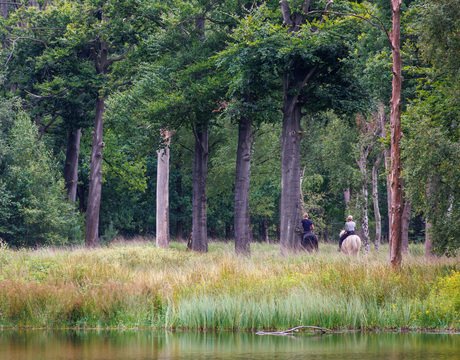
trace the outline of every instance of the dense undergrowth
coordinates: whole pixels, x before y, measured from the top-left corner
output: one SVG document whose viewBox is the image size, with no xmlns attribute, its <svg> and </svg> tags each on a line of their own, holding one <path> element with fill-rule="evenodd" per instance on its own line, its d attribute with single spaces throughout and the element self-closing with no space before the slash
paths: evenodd
<svg viewBox="0 0 460 360">
<path fill-rule="evenodd" d="M 460 329 L 460 273 L 459 258 L 441 258 L 426 262 L 422 245 L 411 246 L 400 271 L 391 271 L 388 260 L 388 248 L 383 247 L 380 253 L 362 254 L 359 260 L 336 253 L 336 245 L 320 244 L 319 254 L 303 254 L 281 258 L 278 245 L 252 244 L 252 258 L 236 257 L 231 243 L 211 243 L 207 254 L 187 251 L 184 243 L 171 243 L 171 249 L 158 249 L 153 243 L 139 241 L 119 244 L 91 250 L 80 248 L 66 249 L 12 250 L 0 246 L 0 327 L 8 328 L 134 328 L 247 331 L 291 328 L 300 325 L 318 326 L 333 329 L 383 330 L 388 329 Z"/>
</svg>

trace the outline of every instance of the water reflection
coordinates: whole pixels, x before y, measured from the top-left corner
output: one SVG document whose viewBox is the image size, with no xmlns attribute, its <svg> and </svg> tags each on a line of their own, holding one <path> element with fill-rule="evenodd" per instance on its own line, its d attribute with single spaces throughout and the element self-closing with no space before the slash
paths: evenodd
<svg viewBox="0 0 460 360">
<path fill-rule="evenodd" d="M 296 335 L 295 337 L 265 336 L 243 333 L 180 333 L 137 331 L 0 331 L 0 360 L 91 360 L 96 359 L 113 360 L 126 359 L 139 360 L 150 359 L 173 360 L 191 359 L 195 360 L 208 359 L 224 360 L 235 359 L 372 359 L 447 359 L 451 360 L 460 358 L 460 334 L 383 333 L 379 334 L 339 334 L 319 336 L 313 335 Z"/>
</svg>

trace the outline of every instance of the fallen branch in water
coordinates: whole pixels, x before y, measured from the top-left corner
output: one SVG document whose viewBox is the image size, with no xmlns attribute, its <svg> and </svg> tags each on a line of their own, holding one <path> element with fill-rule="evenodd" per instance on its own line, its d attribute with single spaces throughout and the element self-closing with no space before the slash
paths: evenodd
<svg viewBox="0 0 460 360">
<path fill-rule="evenodd" d="M 327 332 L 332 332 L 332 330 L 325 328 L 318 327 L 314 326 L 300 326 L 287 330 L 279 332 L 257 332 L 256 335 L 289 335 L 289 333 L 297 330 L 303 328 L 308 328 L 316 330 L 320 330 L 322 333 L 323 334 Z"/>
</svg>

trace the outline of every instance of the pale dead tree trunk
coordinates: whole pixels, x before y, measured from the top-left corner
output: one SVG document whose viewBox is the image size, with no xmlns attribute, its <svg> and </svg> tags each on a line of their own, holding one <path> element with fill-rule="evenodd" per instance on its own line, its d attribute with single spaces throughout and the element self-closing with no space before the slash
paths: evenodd
<svg viewBox="0 0 460 360">
<path fill-rule="evenodd" d="M 306 87 L 310 80 L 314 78 L 319 71 L 317 65 L 313 65 L 311 68 L 305 69 L 305 63 L 299 59 L 291 62 L 289 71 L 284 74 L 283 81 L 283 105 L 282 110 L 283 114 L 282 137 L 281 182 L 280 247 L 282 255 L 300 251 L 300 225 L 301 218 L 300 193 L 300 143 L 303 137 L 300 125 L 302 115 L 301 111 L 303 99 L 300 94 L 301 90 Z M 287 1 L 281 0 L 280 5 L 283 17 L 283 22 L 289 26 L 288 33 L 298 31 L 305 18 L 310 4 L 309 0 L 304 2 L 301 12 L 292 14 Z"/>
<path fill-rule="evenodd" d="M 370 149 L 369 146 L 360 146 L 360 158 L 356 160 L 362 175 L 362 203 L 361 207 L 362 211 L 361 227 L 362 231 L 362 240 L 365 253 L 370 251 L 369 231 L 368 220 L 368 187 L 367 162 L 367 157 L 368 159 Z"/>
<path fill-rule="evenodd" d="M 200 131 L 194 130 L 195 138 L 195 147 L 193 163 L 193 179 L 192 202 L 192 230 L 191 249 L 195 251 L 204 252 L 208 252 L 207 227 L 207 215 L 206 211 L 207 201 L 206 189 L 207 167 L 209 149 L 208 148 L 208 130 Z"/>
<path fill-rule="evenodd" d="M 250 241 L 251 237 L 250 224 L 249 201 L 250 171 L 252 137 L 253 139 L 252 124 L 251 119 L 245 116 L 239 118 L 238 131 L 238 142 L 236 162 L 235 188 L 234 201 L 234 224 L 235 250 L 236 254 L 250 256 Z"/>
<path fill-rule="evenodd" d="M 88 247 L 96 247 L 99 243 L 99 218 L 101 197 L 102 185 L 102 154 L 104 145 L 103 138 L 103 119 L 105 107 L 105 100 L 98 95 L 96 101 L 96 112 L 94 128 L 92 132 L 92 140 L 91 161 L 89 182 L 88 205 L 87 203 L 86 221 L 85 244 Z"/>
<path fill-rule="evenodd" d="M 163 140 L 162 148 L 157 151 L 157 177 L 156 200 L 156 247 L 169 248 L 170 239 L 169 224 L 169 179 L 170 143 L 173 132 L 166 128 L 161 130 L 161 136 Z"/>
<path fill-rule="evenodd" d="M 376 227 L 375 231 L 376 231 L 375 235 L 374 248 L 375 251 L 380 251 L 381 239 L 381 233 L 382 235 L 381 226 L 381 217 L 379 204 L 378 185 L 378 169 L 382 159 L 384 155 L 383 151 L 380 151 L 373 165 L 372 172 L 372 192 L 374 212 Z"/>
<path fill-rule="evenodd" d="M 392 98 L 390 102 L 391 108 L 390 116 L 391 138 L 391 214 L 392 220 L 390 224 L 390 241 L 391 247 L 390 256 L 390 260 L 392 268 L 396 269 L 401 266 L 402 256 L 402 241 L 401 237 L 402 231 L 402 204 L 401 171 L 400 142 L 402 136 L 401 125 L 401 88 L 402 84 L 401 71 L 400 36 L 401 6 L 403 0 L 392 0 L 392 27 L 391 38 L 393 67 Z"/>
<path fill-rule="evenodd" d="M 64 176 L 65 184 L 68 199 L 74 204 L 76 200 L 78 181 L 78 162 L 80 145 L 81 135 L 82 134 L 81 129 L 72 129 L 69 131 L 67 145 L 66 157 L 63 175 Z"/>
</svg>

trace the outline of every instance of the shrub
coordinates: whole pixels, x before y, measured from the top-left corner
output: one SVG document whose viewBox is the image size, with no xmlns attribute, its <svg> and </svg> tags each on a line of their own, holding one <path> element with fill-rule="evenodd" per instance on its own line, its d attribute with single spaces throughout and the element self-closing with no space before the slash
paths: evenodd
<svg viewBox="0 0 460 360">
<path fill-rule="evenodd" d="M 72 240 L 78 240 L 80 231 L 77 218 L 72 205 L 65 200 L 64 182 L 55 165 L 45 143 L 38 141 L 38 130 L 26 114 L 18 108 L 13 123 L 8 121 L 6 132 L 0 133 L 0 144 L 2 149 L 0 153 L 0 175 L 2 179 L 0 183 L 0 235 L 9 245 L 18 246 L 64 244 Z M 16 106 L 9 104 L 12 108 Z"/>
</svg>

